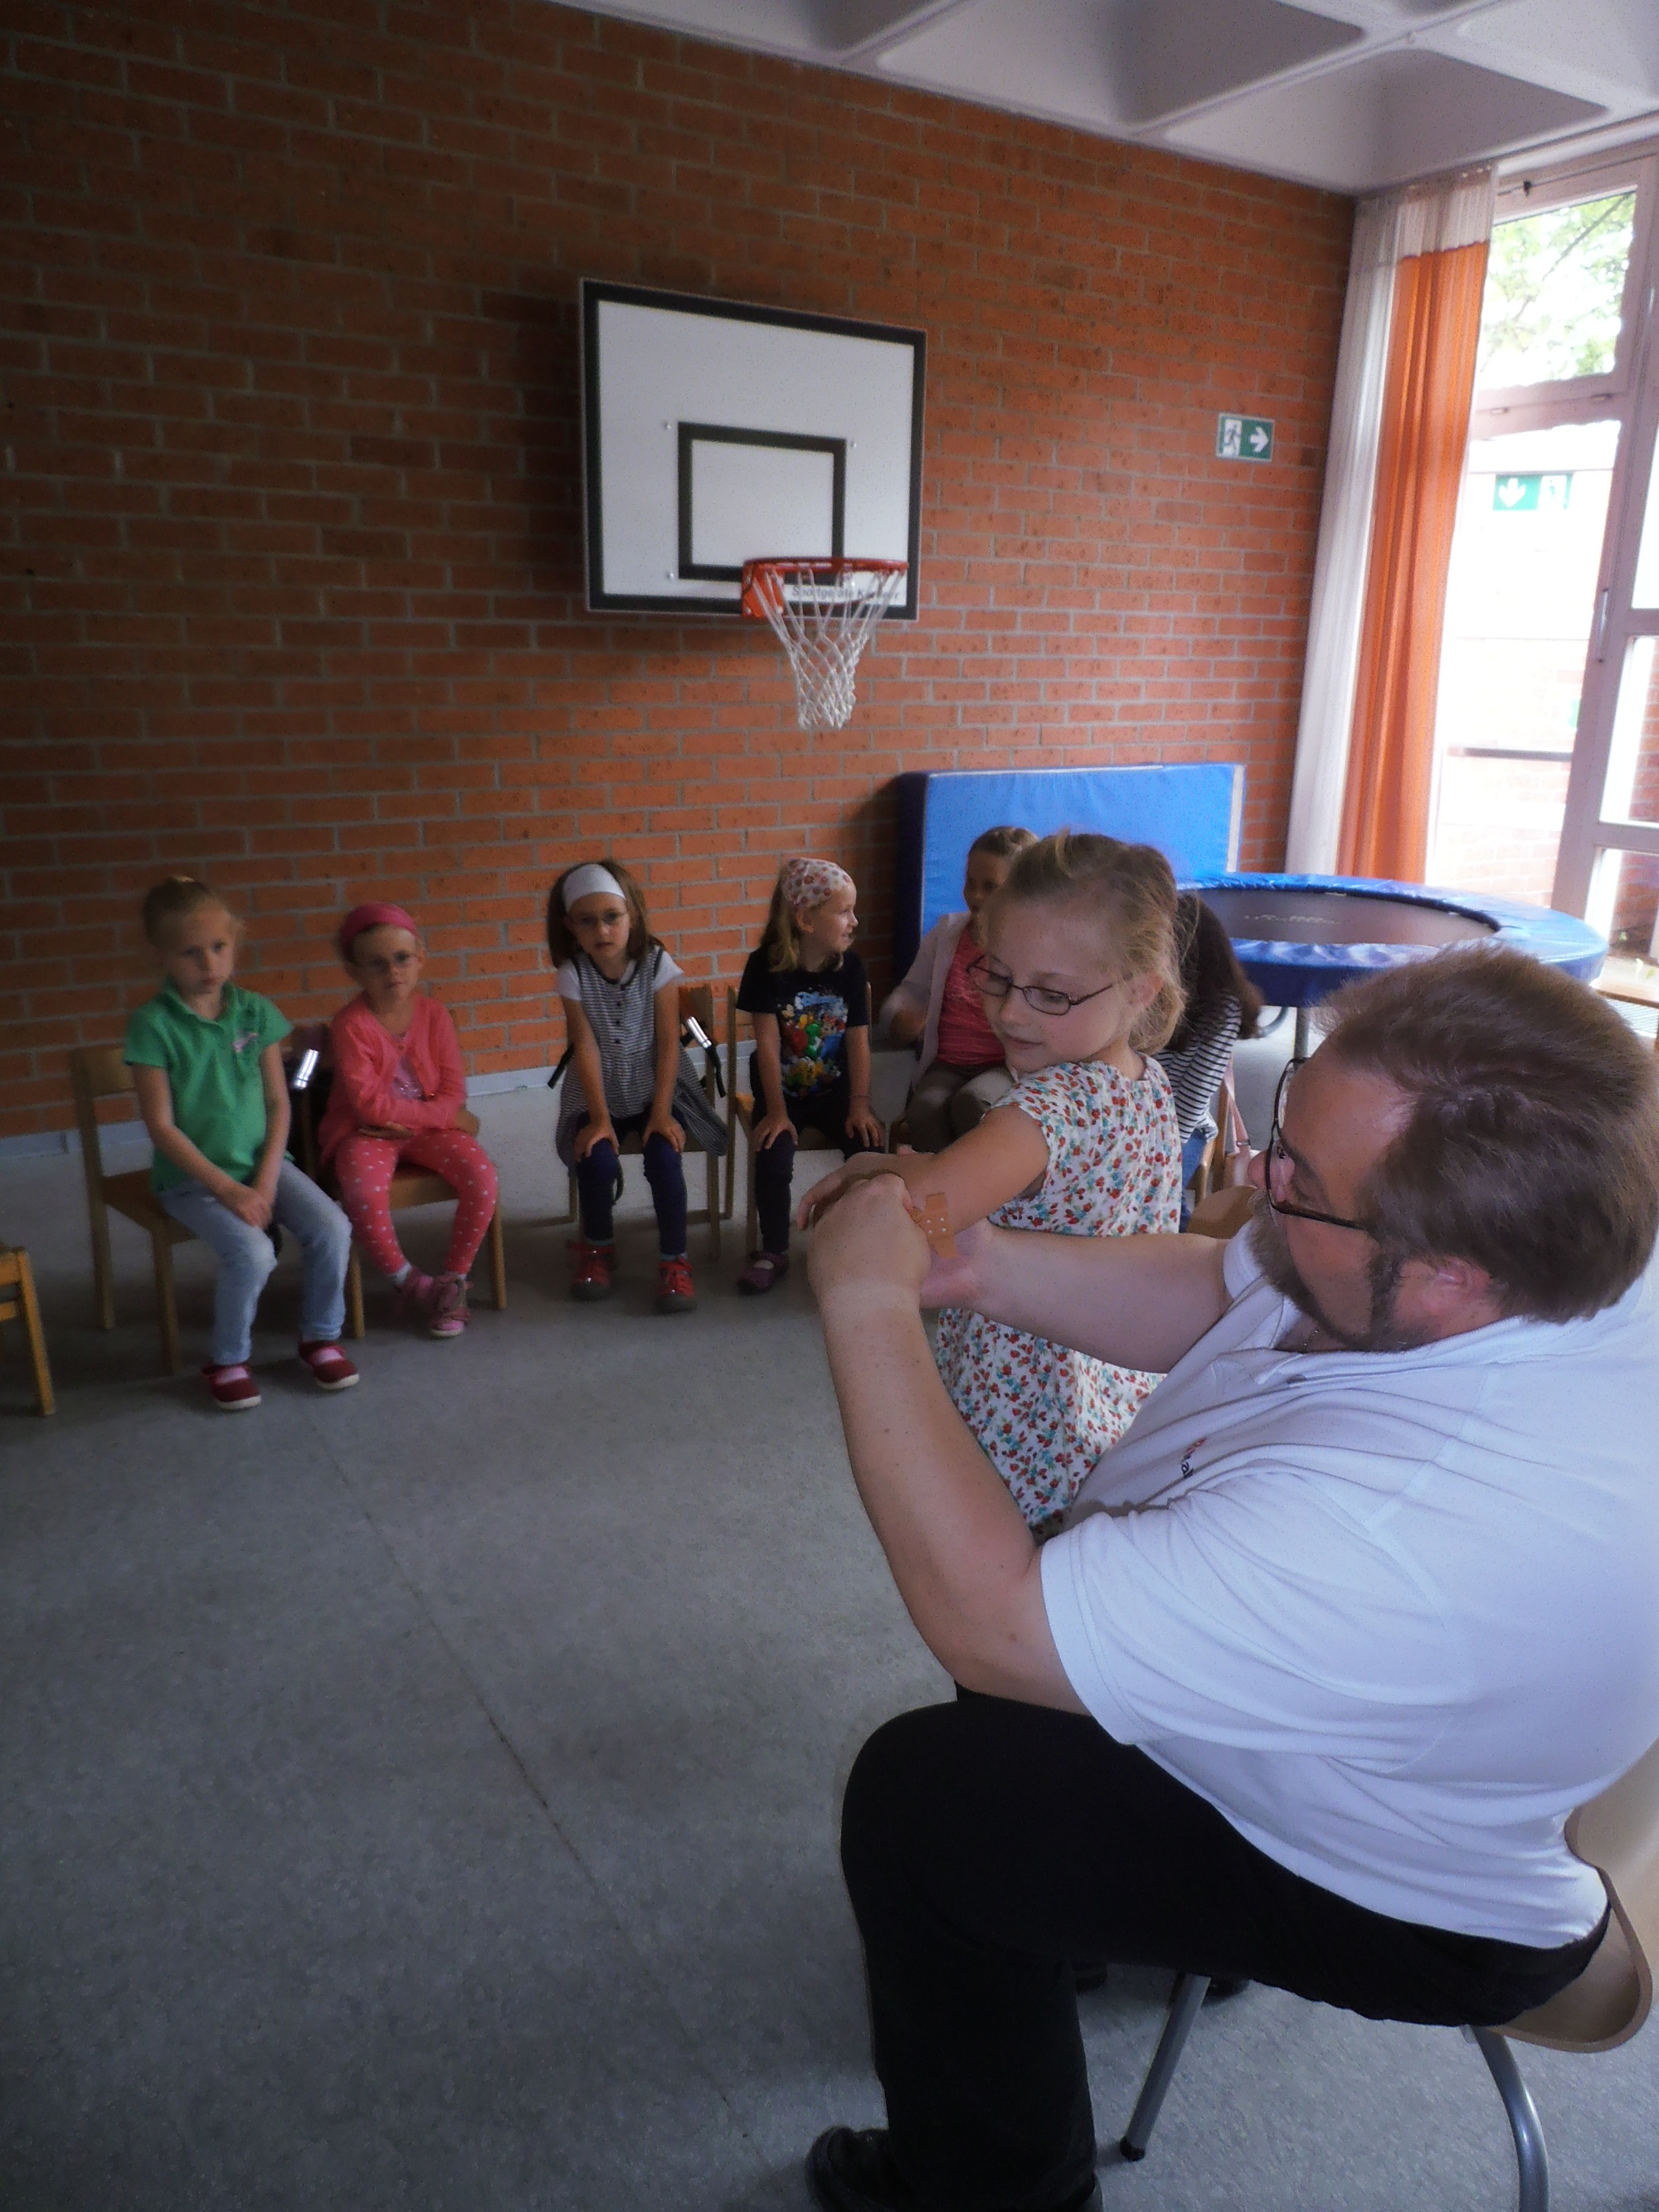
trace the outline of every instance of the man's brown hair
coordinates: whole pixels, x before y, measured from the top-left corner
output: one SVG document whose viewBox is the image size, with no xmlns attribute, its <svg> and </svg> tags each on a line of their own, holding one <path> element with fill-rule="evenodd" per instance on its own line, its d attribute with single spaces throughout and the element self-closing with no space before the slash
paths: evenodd
<svg viewBox="0 0 1659 2212">
<path fill-rule="evenodd" d="M 1407 1257 L 1463 1259 L 1486 1272 L 1506 1314 L 1554 1322 L 1592 1314 L 1615 1303 L 1645 1269 L 1659 1232 L 1659 1062 L 1610 1005 L 1589 988 L 1515 950 L 1475 946 L 1451 950 L 1346 988 L 1322 1009 L 1325 1045 L 1346 1066 L 1376 1073 L 1411 1100 L 1410 1116 L 1369 1175 L 1359 1209 L 1383 1246 Z"/>
</svg>

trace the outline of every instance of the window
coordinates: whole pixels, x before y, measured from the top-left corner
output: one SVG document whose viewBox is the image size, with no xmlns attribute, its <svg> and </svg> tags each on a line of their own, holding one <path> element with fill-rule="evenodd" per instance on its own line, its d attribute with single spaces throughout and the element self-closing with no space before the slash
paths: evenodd
<svg viewBox="0 0 1659 2212">
<path fill-rule="evenodd" d="M 1632 665 L 1618 759 L 1612 763 L 1598 722 L 1601 694 L 1590 678 L 1607 639 L 1610 580 L 1632 458 L 1642 437 L 1634 368 L 1651 299 L 1650 258 L 1659 156 L 1639 152 L 1620 160 L 1513 181 L 1500 192 L 1488 264 L 1470 440 L 1450 563 L 1437 717 L 1434 799 L 1428 873 L 1437 882 L 1584 910 L 1595 855 L 1609 841 L 1569 837 L 1568 818 L 1591 753 L 1616 768 L 1626 804 L 1659 812 L 1659 772 L 1651 800 L 1644 778 L 1650 755 L 1659 771 L 1659 726 L 1644 738 L 1650 664 Z M 1659 609 L 1659 520 L 1639 583 Z"/>
</svg>

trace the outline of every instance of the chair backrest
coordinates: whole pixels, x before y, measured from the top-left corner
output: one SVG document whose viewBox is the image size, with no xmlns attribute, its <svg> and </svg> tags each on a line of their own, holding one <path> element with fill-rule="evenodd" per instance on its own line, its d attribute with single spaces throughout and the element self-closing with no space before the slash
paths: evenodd
<svg viewBox="0 0 1659 2212">
<path fill-rule="evenodd" d="M 1560 2049 L 1589 2051 L 1611 2049 L 1631 2039 L 1644 2023 L 1653 2002 L 1653 1963 L 1659 1955 L 1659 1742 L 1607 1790 L 1571 1814 L 1565 1831 L 1568 1847 L 1601 1874 L 1611 1908 L 1607 1933 L 1586 1972 L 1555 1997 L 1501 2029 L 1504 2035 Z"/>
<path fill-rule="evenodd" d="M 77 1131 L 82 1143 L 84 1171 L 90 1188 L 102 1181 L 101 1136 L 96 1109 L 98 1100 L 135 1091 L 131 1068 L 125 1064 L 120 1045 L 71 1048 L 69 1059 Z"/>
<path fill-rule="evenodd" d="M 738 994 L 736 988 L 728 986 L 726 994 L 726 1080 L 728 1098 L 735 1100 L 738 1094 Z"/>
</svg>

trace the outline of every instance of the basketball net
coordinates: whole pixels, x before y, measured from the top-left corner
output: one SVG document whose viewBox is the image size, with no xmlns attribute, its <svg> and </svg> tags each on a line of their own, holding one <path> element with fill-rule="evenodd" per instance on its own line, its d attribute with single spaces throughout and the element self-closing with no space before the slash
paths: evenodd
<svg viewBox="0 0 1659 2212">
<path fill-rule="evenodd" d="M 764 617 L 784 647 L 795 678 L 799 726 L 805 732 L 840 729 L 854 712 L 855 667 L 879 620 L 903 586 L 907 562 L 837 558 L 761 558 L 744 563 L 742 582 L 742 614 L 754 620 Z"/>
</svg>

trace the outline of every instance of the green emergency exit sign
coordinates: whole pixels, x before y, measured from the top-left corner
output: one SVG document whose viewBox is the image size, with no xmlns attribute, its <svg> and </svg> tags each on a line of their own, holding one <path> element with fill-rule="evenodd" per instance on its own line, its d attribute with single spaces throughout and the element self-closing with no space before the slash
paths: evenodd
<svg viewBox="0 0 1659 2212">
<path fill-rule="evenodd" d="M 1498 476 L 1494 480 L 1492 506 L 1498 512 L 1565 511 L 1570 505 L 1571 473 L 1528 472 Z"/>
<path fill-rule="evenodd" d="M 1274 425 L 1271 419 L 1224 413 L 1218 415 L 1216 444 L 1216 457 L 1226 459 L 1265 462 L 1272 459 Z"/>
</svg>

